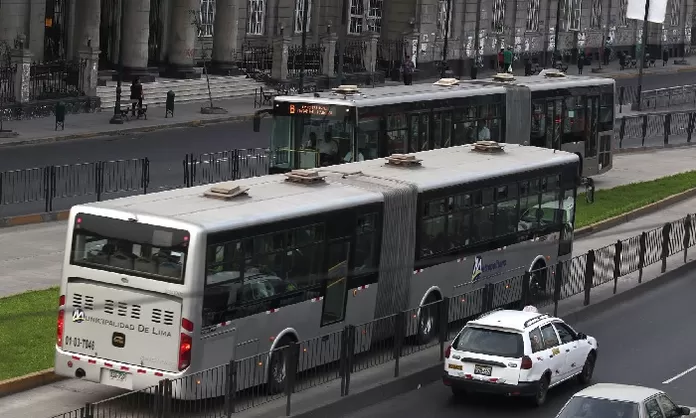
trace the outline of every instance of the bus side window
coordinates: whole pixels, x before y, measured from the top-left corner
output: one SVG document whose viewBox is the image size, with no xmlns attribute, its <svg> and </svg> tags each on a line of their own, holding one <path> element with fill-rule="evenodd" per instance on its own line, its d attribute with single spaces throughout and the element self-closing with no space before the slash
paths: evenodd
<svg viewBox="0 0 696 418">
<path fill-rule="evenodd" d="M 516 183 L 505 186 L 499 186 L 496 190 L 496 236 L 503 236 L 508 234 L 517 232 L 519 216 L 518 187 Z"/>
<path fill-rule="evenodd" d="M 474 193 L 474 207 L 473 214 L 474 240 L 477 242 L 483 242 L 492 239 L 494 235 L 495 209 L 493 202 L 493 189 L 483 189 L 485 190 Z"/>
<path fill-rule="evenodd" d="M 242 270 L 241 244 L 238 240 L 209 246 L 207 251 L 206 272 L 203 306 L 203 319 L 204 325 L 213 325 L 224 320 L 224 316 L 230 305 L 234 305 L 237 301 L 237 295 L 242 286 L 243 277 Z"/>
<path fill-rule="evenodd" d="M 377 220 L 377 213 L 368 213 L 358 217 L 356 231 L 356 243 L 354 265 L 352 275 L 357 276 L 373 273 L 377 271 L 377 254 L 378 242 L 377 244 L 378 233 L 376 224 Z"/>
</svg>

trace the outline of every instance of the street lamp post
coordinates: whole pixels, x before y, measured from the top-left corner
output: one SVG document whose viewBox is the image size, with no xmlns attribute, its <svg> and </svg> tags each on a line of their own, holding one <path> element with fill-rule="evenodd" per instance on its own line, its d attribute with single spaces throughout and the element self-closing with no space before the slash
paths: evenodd
<svg viewBox="0 0 696 418">
<path fill-rule="evenodd" d="M 442 59 L 441 74 L 441 78 L 445 78 L 448 67 L 448 59 L 447 61 L 448 53 L 448 42 L 449 34 L 450 18 L 451 4 L 451 0 L 448 0 L 446 4 L 446 12 L 444 34 L 444 41 Z"/>
<path fill-rule="evenodd" d="M 643 81 L 645 58 L 646 46 L 647 42 L 648 22 L 649 9 L 650 5 L 650 0 L 646 0 L 645 7 L 643 25 L 643 29 L 641 43 L 641 49 L 639 65 L 638 87 L 637 92 L 637 97 L 636 110 L 641 112 L 642 108 L 641 101 Z"/>
<path fill-rule="evenodd" d="M 480 30 L 481 12 L 482 4 L 482 0 L 477 0 L 476 18 L 475 22 L 474 51 L 474 59 L 472 64 L 471 73 L 471 79 L 476 79 L 477 77 L 479 57 L 480 33 L 479 35 Z"/>
<path fill-rule="evenodd" d="M 124 20 L 125 14 L 125 0 L 120 0 L 120 13 L 119 40 L 118 63 L 118 77 L 116 91 L 116 97 L 114 107 L 114 112 L 110 120 L 110 124 L 123 124 L 124 122 L 121 116 L 121 100 L 124 65 L 123 66 L 124 46 L 124 28 L 125 24 Z"/>
<path fill-rule="evenodd" d="M 302 59 L 300 71 L 299 84 L 298 89 L 300 94 L 304 93 L 304 83 L 306 64 L 306 50 L 307 32 L 309 0 L 304 0 L 303 5 L 302 27 L 301 48 Z"/>
<path fill-rule="evenodd" d="M 557 0 L 556 20 L 554 34 L 554 45 L 552 59 L 552 67 L 555 67 L 555 61 L 558 54 L 558 45 L 560 28 L 561 16 L 561 2 L 566 0 Z"/>
</svg>

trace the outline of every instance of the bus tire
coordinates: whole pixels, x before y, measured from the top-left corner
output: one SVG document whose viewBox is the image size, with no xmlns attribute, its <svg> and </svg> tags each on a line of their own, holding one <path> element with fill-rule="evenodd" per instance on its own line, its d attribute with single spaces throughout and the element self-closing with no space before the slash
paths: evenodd
<svg viewBox="0 0 696 418">
<path fill-rule="evenodd" d="M 437 335 L 438 329 L 438 324 L 437 317 L 439 305 L 434 303 L 441 299 L 434 293 L 431 293 L 422 304 L 426 306 L 421 307 L 418 317 L 418 327 L 417 342 L 422 345 L 430 342 Z"/>
<path fill-rule="evenodd" d="M 290 337 L 283 337 L 278 343 L 276 348 L 273 351 L 268 366 L 268 376 L 267 385 L 269 394 L 273 395 L 281 393 L 285 390 L 286 386 L 289 361 L 287 357 L 288 351 L 286 347 L 290 345 L 293 341 Z"/>
<path fill-rule="evenodd" d="M 579 157 L 578 174 L 578 179 L 582 179 L 583 177 L 584 162 L 583 157 L 581 154 L 577 153 L 575 154 Z"/>
<path fill-rule="evenodd" d="M 531 271 L 531 275 L 529 285 L 529 293 L 532 298 L 532 300 L 536 302 L 545 296 L 547 291 L 547 282 L 548 274 L 547 267 L 543 261 L 537 261 L 533 266 Z"/>
</svg>

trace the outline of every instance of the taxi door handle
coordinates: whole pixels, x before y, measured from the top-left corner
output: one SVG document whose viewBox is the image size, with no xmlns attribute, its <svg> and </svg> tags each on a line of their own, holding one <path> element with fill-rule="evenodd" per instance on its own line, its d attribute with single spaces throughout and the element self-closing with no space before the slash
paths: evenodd
<svg viewBox="0 0 696 418">
<path fill-rule="evenodd" d="M 552 358 L 555 356 L 552 354 L 548 356 L 550 357 L 548 358 Z"/>
</svg>

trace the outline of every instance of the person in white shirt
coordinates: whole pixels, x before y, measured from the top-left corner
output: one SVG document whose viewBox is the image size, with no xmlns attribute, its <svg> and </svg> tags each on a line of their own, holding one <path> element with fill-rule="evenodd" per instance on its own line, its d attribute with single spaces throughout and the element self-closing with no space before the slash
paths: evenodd
<svg viewBox="0 0 696 418">
<path fill-rule="evenodd" d="M 322 165 L 329 165 L 335 163 L 334 158 L 338 152 L 338 144 L 332 139 L 331 134 L 327 132 L 323 138 L 325 139 L 317 144 L 317 149 L 319 152 Z"/>
<path fill-rule="evenodd" d="M 489 129 L 485 124 L 481 123 L 478 127 L 477 132 L 472 133 L 472 138 L 471 138 L 474 142 L 477 141 L 487 141 L 491 139 L 490 131 Z"/>
<path fill-rule="evenodd" d="M 352 151 L 348 151 L 345 156 L 344 155 L 343 161 L 347 163 L 352 162 L 352 160 L 353 156 Z M 357 161 L 363 161 L 365 160 L 363 155 L 362 152 L 358 151 L 358 157 Z"/>
</svg>

